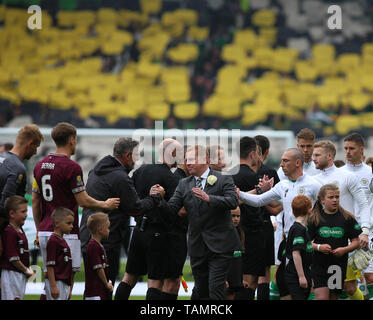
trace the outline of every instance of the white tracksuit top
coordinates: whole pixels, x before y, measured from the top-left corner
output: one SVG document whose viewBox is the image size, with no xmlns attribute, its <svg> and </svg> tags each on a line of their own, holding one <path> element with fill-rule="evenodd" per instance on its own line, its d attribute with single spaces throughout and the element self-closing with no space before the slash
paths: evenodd
<svg viewBox="0 0 373 320">
<path fill-rule="evenodd" d="M 372 168 L 366 164 L 362 162 L 362 163 L 356 165 L 348 164 L 348 163 L 344 166 L 340 168 L 352 173 L 357 177 L 360 187 L 364 192 L 370 207 L 370 225 L 373 226 L 373 195 L 371 191 L 369 186 L 373 179 Z M 356 201 L 354 204 L 355 216 L 358 222 L 361 223 L 360 218 L 358 203 Z"/>
<path fill-rule="evenodd" d="M 282 203 L 283 207 L 285 228 L 284 229 L 285 235 L 287 236 L 289 230 L 295 220 L 292 210 L 291 204 L 294 197 L 300 194 L 303 194 L 311 198 L 313 204 L 317 199 L 317 195 L 321 185 L 316 179 L 306 174 L 304 174 L 294 182 L 287 178 L 287 177 L 278 183 L 270 190 L 260 195 L 248 194 L 240 191 L 240 198 L 244 203 L 254 207 L 262 207 L 274 201 L 278 201 Z"/>
<path fill-rule="evenodd" d="M 338 168 L 333 164 L 332 166 L 324 170 L 320 174 L 313 176 L 316 179 L 323 185 L 330 183 L 338 184 L 340 191 L 340 205 L 345 209 L 355 215 L 360 217 L 360 226 L 370 229 L 370 208 L 367 199 L 363 190 L 360 185 L 357 175 L 353 174 L 345 169 Z M 355 203 L 357 204 L 358 212 L 355 211 Z"/>
</svg>

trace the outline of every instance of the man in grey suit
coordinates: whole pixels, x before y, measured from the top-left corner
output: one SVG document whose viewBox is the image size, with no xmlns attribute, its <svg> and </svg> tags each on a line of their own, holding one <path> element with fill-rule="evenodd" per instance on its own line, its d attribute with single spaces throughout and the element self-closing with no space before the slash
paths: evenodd
<svg viewBox="0 0 373 320">
<path fill-rule="evenodd" d="M 192 299 L 206 299 L 221 300 L 225 299 L 225 283 L 227 275 L 235 250 L 240 250 L 240 243 L 232 221 L 230 210 L 237 208 L 238 204 L 238 196 L 236 192 L 232 177 L 210 169 L 206 149 L 202 146 L 195 146 L 188 148 L 185 156 L 186 165 L 190 175 L 180 181 L 173 196 L 167 203 L 164 199 L 159 205 L 172 214 L 176 215 L 183 206 L 188 214 L 189 225 L 188 230 L 188 247 L 195 284 L 192 295 Z"/>
</svg>

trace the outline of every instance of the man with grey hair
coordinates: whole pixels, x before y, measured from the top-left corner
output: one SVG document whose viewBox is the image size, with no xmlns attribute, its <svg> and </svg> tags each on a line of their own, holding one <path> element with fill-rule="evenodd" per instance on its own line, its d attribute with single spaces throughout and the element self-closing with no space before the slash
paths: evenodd
<svg viewBox="0 0 373 320">
<path fill-rule="evenodd" d="M 171 228 L 176 217 L 169 215 L 159 208 L 151 208 L 146 210 L 143 216 L 136 217 L 136 226 L 134 230 L 129 250 L 125 273 L 123 279 L 118 288 L 115 294 L 115 300 L 124 300 L 128 299 L 131 291 L 141 276 L 148 275 L 148 288 L 146 296 L 146 300 L 167 300 L 172 299 L 176 300 L 178 294 L 162 291 L 163 282 L 166 277 L 166 273 L 169 261 L 166 254 L 169 245 L 167 235 Z M 182 147 L 179 142 L 168 137 L 159 144 L 159 154 L 157 163 L 151 164 L 144 164 L 136 170 L 133 175 L 133 179 L 135 188 L 141 198 L 146 198 L 154 185 L 162 185 L 164 189 L 164 198 L 167 200 L 171 198 L 178 184 L 178 178 L 172 173 L 170 169 L 177 166 L 178 159 L 182 154 Z"/>
<path fill-rule="evenodd" d="M 120 198 L 120 204 L 118 209 L 108 212 L 110 223 L 110 234 L 108 239 L 102 242 L 107 254 L 109 269 L 109 279 L 114 283 L 119 271 L 119 264 L 120 250 L 125 234 L 122 227 L 124 225 L 128 225 L 129 216 L 136 216 L 141 215 L 146 211 L 156 206 L 160 199 L 160 195 L 152 195 L 140 200 L 135 188 L 132 180 L 128 175 L 134 166 L 139 157 L 138 147 L 139 142 L 130 138 L 120 138 L 115 142 L 113 150 L 113 156 L 108 155 L 101 159 L 89 173 L 86 188 L 88 194 L 95 199 L 101 200 L 113 197 Z M 82 246 L 83 258 L 85 258 L 86 247 L 90 238 L 90 234 L 87 228 L 87 221 L 89 216 L 98 211 L 93 209 L 84 208 L 80 228 L 80 234 Z"/>
<path fill-rule="evenodd" d="M 303 172 L 303 167 L 304 157 L 302 152 L 296 148 L 290 148 L 285 151 L 281 158 L 281 167 L 286 177 L 286 178 L 277 183 L 272 189 L 259 195 L 253 194 L 249 191 L 248 193 L 240 192 L 240 200 L 246 204 L 255 207 L 262 207 L 276 201 L 281 202 L 283 207 L 283 216 L 282 220 L 283 230 L 282 239 L 286 239 L 290 228 L 294 222 L 295 218 L 292 213 L 291 203 L 295 196 L 302 194 L 311 198 L 313 203 L 317 200 L 317 196 L 321 185 L 317 180 Z M 287 295 L 286 290 L 284 291 L 280 288 L 281 284 L 277 283 L 280 289 L 280 295 L 283 296 Z"/>
</svg>

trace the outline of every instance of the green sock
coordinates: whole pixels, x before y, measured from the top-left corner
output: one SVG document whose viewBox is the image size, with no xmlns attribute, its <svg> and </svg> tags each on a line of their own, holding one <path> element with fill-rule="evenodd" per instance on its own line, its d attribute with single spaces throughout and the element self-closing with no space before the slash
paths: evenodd
<svg viewBox="0 0 373 320">
<path fill-rule="evenodd" d="M 270 286 L 270 300 L 280 300 L 279 290 L 277 284 L 273 281 L 271 281 Z"/>
<path fill-rule="evenodd" d="M 369 300 L 373 300 L 373 283 L 371 284 L 367 284 L 367 288 L 369 293 Z"/>
<path fill-rule="evenodd" d="M 307 300 L 315 300 L 315 293 L 313 292 L 311 292 Z"/>
</svg>

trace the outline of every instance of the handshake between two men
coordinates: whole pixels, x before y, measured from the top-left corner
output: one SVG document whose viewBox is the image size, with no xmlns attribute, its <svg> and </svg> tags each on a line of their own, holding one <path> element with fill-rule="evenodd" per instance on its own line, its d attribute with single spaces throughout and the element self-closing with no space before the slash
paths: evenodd
<svg viewBox="0 0 373 320">
<path fill-rule="evenodd" d="M 265 192 L 272 188 L 274 183 L 274 178 L 269 179 L 267 175 L 264 175 L 262 179 L 259 179 L 259 183 L 256 187 L 256 192 L 258 192 L 258 188 L 261 192 Z M 208 194 L 203 190 L 197 187 L 193 187 L 191 190 L 195 197 L 207 203 L 210 202 L 210 198 Z M 149 194 L 150 195 L 160 194 L 162 198 L 164 198 L 165 192 L 164 188 L 160 185 L 156 184 L 151 187 Z M 236 187 L 236 191 L 238 196 L 239 199 L 240 197 L 240 192 L 239 188 Z M 240 204 L 242 204 L 242 200 L 239 200 Z"/>
<path fill-rule="evenodd" d="M 191 191 L 195 196 L 203 201 L 208 203 L 210 201 L 210 197 L 209 196 L 206 192 L 201 189 L 197 187 L 193 187 Z M 150 188 L 149 196 L 150 195 L 160 194 L 162 198 L 164 198 L 165 192 L 164 188 L 158 184 L 155 185 Z"/>
</svg>

